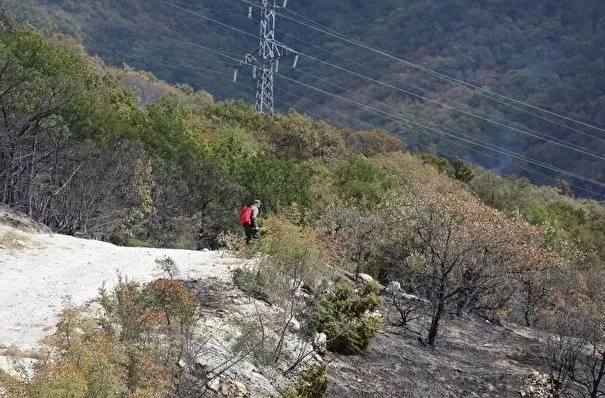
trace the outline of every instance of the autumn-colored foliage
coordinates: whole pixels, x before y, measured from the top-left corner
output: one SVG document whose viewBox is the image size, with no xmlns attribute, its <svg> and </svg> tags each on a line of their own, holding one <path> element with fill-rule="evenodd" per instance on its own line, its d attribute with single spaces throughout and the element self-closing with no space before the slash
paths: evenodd
<svg viewBox="0 0 605 398">
<path fill-rule="evenodd" d="M 98 397 L 159 398 L 167 396 L 173 389 L 181 369 L 177 366 L 186 336 L 183 329 L 191 325 L 194 320 L 196 301 L 180 282 L 166 279 L 159 279 L 145 286 L 122 280 L 112 293 L 102 292 L 100 303 L 105 311 L 101 319 L 90 318 L 74 307 L 67 307 L 60 316 L 57 332 L 46 340 L 47 352 L 36 366 L 34 378 L 28 381 L 19 381 L 8 378 L 2 382 L 12 398 L 57 398 L 72 397 L 77 398 Z"/>
<path fill-rule="evenodd" d="M 3 104 L 0 155 L 0 201 L 62 232 L 110 240 L 117 244 L 189 248 L 241 247 L 237 214 L 244 202 L 259 198 L 264 204 L 261 215 L 262 240 L 245 252 L 261 251 L 257 269 L 237 271 L 233 279 L 244 291 L 285 309 L 279 327 L 282 332 L 270 359 L 277 363 L 287 328 L 296 315 L 329 335 L 331 348 L 351 354 L 366 352 L 381 323 L 364 312 L 378 306 L 377 296 L 340 286 L 322 292 L 322 283 L 343 271 L 367 272 L 383 282 L 399 281 L 404 291 L 416 292 L 431 311 L 425 326 L 428 345 L 436 344 L 440 326 L 451 312 L 461 315 L 472 313 L 497 321 L 505 318 L 584 340 L 593 346 L 592 362 L 597 370 L 603 340 L 605 233 L 605 206 L 595 201 L 572 199 L 569 186 L 537 187 L 520 178 L 504 178 L 456 158 L 446 159 L 436 153 L 406 153 L 404 143 L 378 129 L 359 133 L 339 129 L 296 112 L 269 116 L 256 113 L 243 101 L 214 102 L 208 94 L 185 87 L 167 87 L 150 76 L 105 66 L 86 57 L 80 45 L 59 35 L 46 36 L 30 26 L 0 23 L 0 82 Z M 105 313 L 98 326 L 69 308 L 62 314 L 57 333 L 49 343 L 57 350 L 42 363 L 31 383 L 2 382 L 16 397 L 63 396 L 68 385 L 76 397 L 103 390 L 106 396 L 154 397 L 169 392 L 178 370 L 174 367 L 182 342 L 182 333 L 195 322 L 196 301 L 179 281 L 163 278 L 146 285 L 122 280 L 114 292 L 103 292 L 99 301 Z M 307 303 L 297 298 L 303 288 L 319 296 L 314 317 L 308 315 Z M 572 314 L 578 314 L 586 327 L 577 333 L 569 325 Z M 121 83 L 134 85 L 133 91 Z"/>
<path fill-rule="evenodd" d="M 190 324 L 193 321 L 197 304 L 194 296 L 178 281 L 170 279 L 157 279 L 148 285 L 145 292 L 149 298 L 149 307 L 153 308 L 157 311 L 163 313 L 165 320 L 169 326 L 179 325 L 182 326 Z"/>
</svg>

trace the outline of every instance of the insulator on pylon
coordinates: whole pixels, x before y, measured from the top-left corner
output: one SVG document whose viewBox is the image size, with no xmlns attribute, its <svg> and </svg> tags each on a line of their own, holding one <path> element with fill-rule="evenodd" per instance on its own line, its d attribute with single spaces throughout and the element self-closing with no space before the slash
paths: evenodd
<svg viewBox="0 0 605 398">
<path fill-rule="evenodd" d="M 255 110 L 264 113 L 273 113 L 274 109 L 274 74 L 279 73 L 279 58 L 294 55 L 292 68 L 296 68 L 298 60 L 298 56 L 296 51 L 275 40 L 275 31 L 276 19 L 279 14 L 278 9 L 287 7 L 288 0 L 243 0 L 249 5 L 247 16 L 252 19 L 253 7 L 259 8 L 259 14 L 254 18 L 258 19 L 260 30 L 258 48 L 246 55 L 239 65 L 238 69 L 244 66 L 250 66 L 252 70 L 252 77 L 256 81 Z M 234 71 L 233 81 L 237 84 L 237 71 Z"/>
</svg>

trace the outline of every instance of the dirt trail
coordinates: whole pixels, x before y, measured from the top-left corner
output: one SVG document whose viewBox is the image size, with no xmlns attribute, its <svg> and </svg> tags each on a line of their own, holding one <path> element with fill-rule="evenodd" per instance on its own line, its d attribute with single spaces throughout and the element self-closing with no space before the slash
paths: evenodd
<svg viewBox="0 0 605 398">
<path fill-rule="evenodd" d="M 43 336 L 52 333 L 57 317 L 62 307 L 64 297 L 69 296 L 74 304 L 81 305 L 97 297 L 99 288 L 105 283 L 109 289 L 118 282 L 118 273 L 130 280 L 149 281 L 162 275 L 154 260 L 168 256 L 175 261 L 183 278 L 192 279 L 214 277 L 224 280 L 228 279 L 232 268 L 241 264 L 241 260 L 230 257 L 221 252 L 142 248 L 125 248 L 102 242 L 82 239 L 56 234 L 23 232 L 7 225 L 0 225 L 0 348 L 15 345 L 21 348 L 34 347 Z"/>
</svg>

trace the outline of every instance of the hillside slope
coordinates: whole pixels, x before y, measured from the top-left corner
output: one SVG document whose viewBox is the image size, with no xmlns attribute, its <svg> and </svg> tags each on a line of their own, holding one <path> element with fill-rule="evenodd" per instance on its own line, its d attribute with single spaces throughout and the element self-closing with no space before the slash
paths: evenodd
<svg viewBox="0 0 605 398">
<path fill-rule="evenodd" d="M 0 374 L 2 385 L 17 398 L 64 397 L 64 386 L 78 386 L 82 397 L 97 389 L 161 398 L 177 392 L 193 377 L 198 390 L 206 390 L 209 370 L 225 364 L 237 376 L 242 369 L 229 363 L 251 355 L 247 373 L 257 378 L 273 375 L 281 391 L 304 365 L 295 394 L 307 397 L 308 380 L 325 397 L 332 374 L 334 395 L 402 395 L 404 391 L 421 396 L 516 395 L 524 373 L 535 367 L 558 378 L 545 382 L 554 394 L 605 389 L 605 353 L 598 351 L 605 341 L 605 206 L 597 201 L 573 199 L 568 186 L 538 187 L 520 178 L 505 178 L 457 159 L 450 162 L 433 152 L 409 152 L 399 139 L 380 131 L 353 133 L 293 112 L 263 116 L 241 101 L 214 102 L 207 93 L 167 85 L 142 72 L 108 67 L 86 55 L 84 49 L 71 38 L 4 20 L 0 20 L 1 111 L 0 180 L 2 202 L 57 232 L 100 239 L 123 245 L 189 249 L 226 248 L 257 259 L 253 267 L 233 274 L 233 284 L 160 279 L 148 284 L 122 283 L 99 300 L 103 313 L 95 320 L 74 309 L 62 312 L 55 336 L 47 340 L 56 356 L 42 355 L 40 370 L 28 383 Z M 115 284 L 115 267 L 153 279 L 156 256 L 172 253 L 185 278 L 218 274 L 206 261 L 212 253 L 119 247 L 61 236 L 30 236 L 8 228 L 2 240 L 2 279 L 8 282 L 7 293 L 26 303 L 2 309 L 10 332 L 44 332 L 62 295 L 72 293 L 78 304 L 91 298 L 105 280 Z M 238 219 L 242 205 L 261 199 L 261 241 L 246 246 Z M 218 322 L 208 336 L 224 338 L 221 347 L 192 339 L 201 319 Z M 537 332 L 554 337 L 538 347 Z M 31 317 L 47 301 L 54 306 Z M 320 355 L 338 359 L 327 367 Z M 526 328 L 499 327 L 508 323 L 525 324 Z M 200 347 L 211 351 L 198 362 Z M 560 358 L 573 358 L 573 364 L 561 363 Z M 557 344 L 570 339 L 572 346 Z"/>
<path fill-rule="evenodd" d="M 284 75 L 406 118 L 412 116 L 436 123 L 433 127 L 441 130 L 451 129 L 531 158 L 601 182 L 605 179 L 603 159 L 535 138 L 540 134 L 598 155 L 605 153 L 605 138 L 602 131 L 515 103 L 510 107 L 500 98 L 495 101 L 472 90 L 444 80 L 310 29 L 293 21 L 309 24 L 305 17 L 395 55 L 458 78 L 597 126 L 604 126 L 605 82 L 601 72 L 604 64 L 605 6 L 600 2 L 584 0 L 568 4 L 547 0 L 533 1 L 452 1 L 438 0 L 402 3 L 391 0 L 372 2 L 327 2 L 306 0 L 290 3 L 279 23 L 278 38 L 301 52 L 399 87 L 411 93 L 407 94 L 374 84 L 303 56 L 298 73 L 282 67 Z M 235 97 L 252 99 L 252 82 L 246 82 L 246 74 L 240 74 L 246 87 L 227 84 L 235 62 L 207 51 L 199 45 L 230 53 L 238 58 L 255 47 L 255 40 L 173 7 L 185 7 L 254 34 L 258 28 L 245 17 L 245 5 L 235 1 L 216 4 L 206 0 L 198 2 L 175 2 L 172 6 L 158 0 L 150 1 L 53 2 L 42 0 L 7 0 L 6 4 L 20 18 L 40 22 L 50 20 L 63 30 L 83 35 L 91 52 L 112 64 L 127 63 L 141 69 L 150 70 L 170 82 L 187 83 L 214 93 L 218 98 Z M 539 183 L 553 183 L 552 178 L 565 178 L 578 187 L 603 193 L 603 186 L 551 170 L 459 140 L 454 140 L 434 131 L 365 110 L 278 78 L 279 107 L 283 110 L 290 105 L 356 128 L 383 127 L 405 138 L 411 146 L 437 145 L 438 149 L 449 156 L 459 154 L 468 160 L 508 173 L 524 175 Z M 433 100 L 485 117 L 498 124 L 435 104 Z M 577 195 L 591 194 L 577 189 Z M 519 134 L 520 129 L 535 137 Z"/>
<path fill-rule="evenodd" d="M 200 353 L 199 363 L 220 363 L 228 353 L 233 336 L 241 332 L 238 328 L 244 317 L 250 317 L 264 304 L 246 297 L 229 283 L 230 271 L 242 265 L 243 261 L 218 252 L 139 248 L 121 248 L 106 243 L 41 232 L 25 232 L 2 223 L 0 228 L 0 325 L 0 370 L 13 372 L 15 363 L 28 369 L 33 360 L 13 356 L 16 347 L 23 353 L 31 353 L 44 337 L 54 332 L 59 313 L 66 304 L 82 306 L 97 298 L 99 288 L 103 285 L 110 290 L 115 286 L 119 275 L 131 281 L 147 282 L 163 275 L 153 260 L 167 256 L 173 258 L 182 272 L 181 277 L 195 293 L 206 300 L 200 307 L 205 332 L 212 331 L 213 342 Z M 417 342 L 417 333 L 388 323 L 373 345 L 372 351 L 367 356 L 345 356 L 329 353 L 325 360 L 330 362 L 330 374 L 333 380 L 330 397 L 417 397 L 421 398 L 473 396 L 482 397 L 517 397 L 527 375 L 542 366 L 540 334 L 532 329 L 513 325 L 499 326 L 480 319 L 451 318 L 443 331 L 447 343 L 430 352 Z M 246 358 L 220 378 L 220 384 L 234 379 L 245 384 L 252 397 L 263 397 L 274 388 L 250 358 Z M 381 309 L 387 319 L 395 319 L 397 315 L 387 302 Z M 294 336 L 288 336 L 288 345 L 297 343 Z M 412 324 L 411 330 L 420 325 Z"/>
</svg>

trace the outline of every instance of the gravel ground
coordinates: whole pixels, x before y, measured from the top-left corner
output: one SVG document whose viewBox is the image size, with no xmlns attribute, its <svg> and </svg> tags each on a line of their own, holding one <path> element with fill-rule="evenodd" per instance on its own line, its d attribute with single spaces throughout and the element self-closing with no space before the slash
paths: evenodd
<svg viewBox="0 0 605 398">
<path fill-rule="evenodd" d="M 109 289 L 117 283 L 119 274 L 129 279 L 143 282 L 150 281 L 162 275 L 155 262 L 159 258 L 169 256 L 175 261 L 183 279 L 195 279 L 215 277 L 221 280 L 229 279 L 231 269 L 243 262 L 220 252 L 141 248 L 125 248 L 102 242 L 82 239 L 56 234 L 23 232 L 7 225 L 0 225 L 0 347 L 16 346 L 25 349 L 35 347 L 44 336 L 53 333 L 58 313 L 62 309 L 64 297 L 70 297 L 72 304 L 82 305 L 96 297 L 99 289 L 104 283 Z"/>
</svg>

